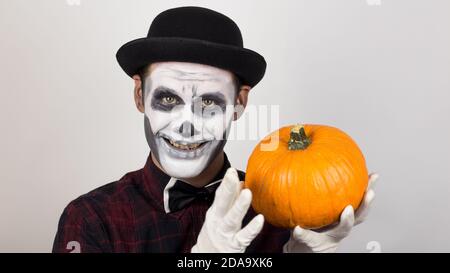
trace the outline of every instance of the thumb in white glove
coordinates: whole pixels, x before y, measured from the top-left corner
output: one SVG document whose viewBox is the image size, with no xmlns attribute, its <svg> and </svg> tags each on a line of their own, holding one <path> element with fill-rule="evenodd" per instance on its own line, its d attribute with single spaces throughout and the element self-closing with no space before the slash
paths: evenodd
<svg viewBox="0 0 450 273">
<path fill-rule="evenodd" d="M 371 204 L 375 196 L 373 189 L 372 189 L 379 175 L 375 173 L 369 176 L 369 183 L 362 203 L 356 212 L 356 220 L 353 207 L 350 205 L 345 208 L 341 214 L 339 225 L 334 226 L 315 231 L 301 228 L 300 226 L 295 227 L 288 242 L 283 246 L 283 252 L 295 253 L 296 252 L 335 252 L 340 241 L 349 235 L 350 232 L 354 225 L 357 225 L 363 222 L 367 216 Z"/>
<path fill-rule="evenodd" d="M 215 198 L 213 203 L 206 213 L 205 220 L 200 232 L 196 243 L 191 250 L 192 253 L 207 252 L 243 253 L 254 238 L 258 235 L 262 228 L 264 223 L 264 218 L 261 214 L 256 216 L 242 229 L 242 222 L 251 204 L 252 196 L 250 189 L 242 189 L 242 183 L 239 179 L 235 169 L 229 168 L 215 194 Z"/>
</svg>

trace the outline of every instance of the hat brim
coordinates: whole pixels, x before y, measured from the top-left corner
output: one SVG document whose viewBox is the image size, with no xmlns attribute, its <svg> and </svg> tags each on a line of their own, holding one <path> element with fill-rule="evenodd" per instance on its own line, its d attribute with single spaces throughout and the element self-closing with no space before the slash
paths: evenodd
<svg viewBox="0 0 450 273">
<path fill-rule="evenodd" d="M 263 57 L 259 54 L 249 49 L 229 45 L 225 45 L 201 40 L 173 37 L 154 37 L 150 38 L 142 38 L 131 41 L 123 45 L 118 51 L 116 55 L 117 60 L 122 69 L 131 77 L 139 72 L 141 68 L 150 63 L 164 61 L 173 61 L 188 62 L 204 64 L 213 66 L 230 71 L 237 75 L 240 79 L 242 84 L 253 87 L 263 78 L 266 68 L 266 63 Z"/>
</svg>

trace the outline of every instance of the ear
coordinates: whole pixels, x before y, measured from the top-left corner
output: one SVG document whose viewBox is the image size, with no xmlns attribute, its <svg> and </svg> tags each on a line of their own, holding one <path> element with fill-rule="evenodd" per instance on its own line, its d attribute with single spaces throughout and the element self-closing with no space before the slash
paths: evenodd
<svg viewBox="0 0 450 273">
<path fill-rule="evenodd" d="M 142 113 L 144 113 L 145 109 L 144 111 L 143 96 L 142 83 L 141 79 L 139 75 L 135 75 L 132 77 L 134 81 L 134 98 L 137 109 Z"/>
<path fill-rule="evenodd" d="M 247 85 L 241 85 L 240 90 L 236 98 L 235 112 L 234 115 L 233 120 L 235 121 L 241 117 L 244 111 L 247 104 L 249 91 L 250 91 L 251 87 Z"/>
</svg>

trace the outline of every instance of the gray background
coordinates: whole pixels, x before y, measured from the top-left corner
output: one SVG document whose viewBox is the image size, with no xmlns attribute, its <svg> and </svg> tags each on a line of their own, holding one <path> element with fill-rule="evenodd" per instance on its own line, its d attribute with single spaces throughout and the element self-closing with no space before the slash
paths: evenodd
<svg viewBox="0 0 450 273">
<path fill-rule="evenodd" d="M 266 77 L 251 93 L 250 104 L 280 105 L 280 125 L 301 122 L 327 124 L 340 127 L 355 139 L 365 154 L 369 169 L 381 173 L 376 189 L 377 197 L 368 220 L 356 228 L 343 243 L 340 251 L 365 252 L 368 242 L 377 241 L 383 252 L 450 251 L 450 171 L 450 94 L 450 2 L 445 0 L 422 1 L 400 0 L 379 0 L 316 1 L 154 1 L 80 0 L 80 5 L 71 5 L 65 0 L 0 0 L 0 84 L 0 118 L 2 127 L 0 137 L 0 252 L 15 251 L 50 252 L 60 213 L 69 201 L 86 192 L 121 177 L 124 173 L 143 167 L 148 151 L 143 129 L 143 117 L 135 108 L 132 95 L 132 82 L 121 70 L 115 60 L 116 50 L 124 43 L 132 39 L 145 36 L 150 22 L 159 12 L 175 6 L 198 5 L 213 8 L 233 18 L 242 30 L 245 46 L 261 53 L 268 62 Z M 227 144 L 226 150 L 234 166 L 244 169 L 256 140 L 236 141 Z"/>
</svg>

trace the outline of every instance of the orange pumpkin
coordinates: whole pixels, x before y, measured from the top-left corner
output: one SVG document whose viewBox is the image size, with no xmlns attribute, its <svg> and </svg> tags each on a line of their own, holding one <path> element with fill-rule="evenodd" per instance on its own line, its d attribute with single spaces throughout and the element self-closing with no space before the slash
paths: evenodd
<svg viewBox="0 0 450 273">
<path fill-rule="evenodd" d="M 263 214 L 268 222 L 278 227 L 292 228 L 298 225 L 304 228 L 314 229 L 326 226 L 338 220 L 341 213 L 348 204 L 357 209 L 362 199 L 368 182 L 368 173 L 364 157 L 356 143 L 345 133 L 337 128 L 321 125 L 295 125 L 281 128 L 264 138 L 255 148 L 248 162 L 244 187 L 249 188 L 253 194 L 252 205 L 256 212 Z M 271 147 L 271 143 L 277 143 L 276 147 Z"/>
</svg>

